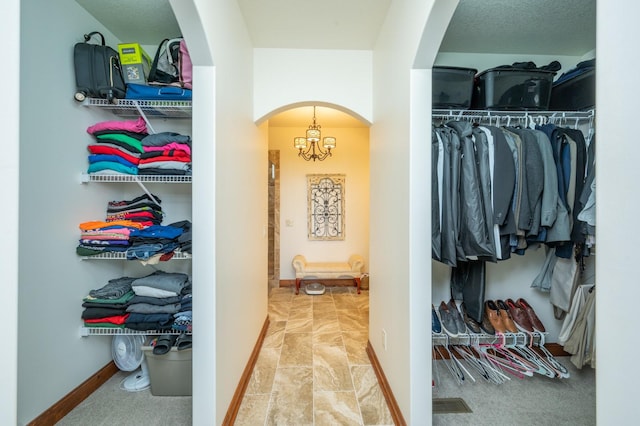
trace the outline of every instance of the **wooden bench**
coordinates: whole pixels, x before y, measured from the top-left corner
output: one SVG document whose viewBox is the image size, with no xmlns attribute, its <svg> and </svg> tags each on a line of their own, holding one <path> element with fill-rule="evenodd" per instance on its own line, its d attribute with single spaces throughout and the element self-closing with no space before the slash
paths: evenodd
<svg viewBox="0 0 640 426">
<path fill-rule="evenodd" d="M 325 279 L 331 279 L 350 278 L 354 280 L 357 288 L 357 293 L 360 294 L 360 282 L 364 267 L 364 260 L 362 256 L 355 254 L 350 256 L 347 262 L 307 262 L 306 258 L 302 255 L 296 255 L 293 259 L 292 264 L 295 270 L 296 276 L 296 294 L 299 294 L 299 290 L 301 281 L 308 278 Z"/>
</svg>

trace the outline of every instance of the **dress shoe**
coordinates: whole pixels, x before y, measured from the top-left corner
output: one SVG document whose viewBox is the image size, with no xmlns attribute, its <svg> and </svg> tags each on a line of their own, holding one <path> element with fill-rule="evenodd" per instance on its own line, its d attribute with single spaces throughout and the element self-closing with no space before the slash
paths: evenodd
<svg viewBox="0 0 640 426">
<path fill-rule="evenodd" d="M 451 299 L 448 304 L 448 307 L 453 316 L 454 320 L 455 320 L 457 329 L 459 334 L 467 332 L 465 322 L 459 310 L 455 301 Z"/>
<path fill-rule="evenodd" d="M 500 311 L 500 315 L 502 318 L 506 328 L 508 332 L 517 333 L 519 330 L 509 312 L 508 306 L 506 304 L 503 300 L 496 300 L 496 305 Z"/>
<path fill-rule="evenodd" d="M 541 332 L 546 332 L 545 328 L 537 316 L 533 308 L 529 305 L 527 301 L 522 298 L 520 298 L 516 301 L 516 305 L 524 309 L 529 319 L 531 324 L 536 331 Z"/>
<path fill-rule="evenodd" d="M 479 334 L 483 332 L 482 331 L 480 324 L 474 319 L 468 316 L 464 302 L 462 302 L 460 306 L 460 310 L 462 314 L 462 317 L 467 328 L 473 333 Z"/>
<path fill-rule="evenodd" d="M 432 303 L 432 332 L 435 333 L 441 333 L 442 330 L 440 321 L 435 311 L 435 308 Z"/>
<path fill-rule="evenodd" d="M 493 335 L 495 334 L 495 330 L 491 323 L 488 315 L 488 311 L 486 308 L 486 303 L 483 308 L 483 312 L 482 321 L 480 325 L 485 334 Z"/>
<path fill-rule="evenodd" d="M 449 309 L 448 305 L 443 301 L 439 305 L 438 311 L 440 319 L 442 330 L 446 332 L 450 336 L 454 337 L 458 336 L 458 332 L 455 320 L 452 313 Z"/>
<path fill-rule="evenodd" d="M 533 333 L 534 329 L 525 310 L 519 306 L 518 307 L 512 299 L 507 299 L 506 302 L 509 312 L 516 325 L 520 330 Z"/>
<path fill-rule="evenodd" d="M 499 310 L 495 303 L 495 302 L 488 300 L 485 303 L 485 312 L 488 318 L 490 323 L 493 327 L 496 332 L 501 333 L 505 333 L 507 330 L 502 318 L 500 315 Z"/>
</svg>

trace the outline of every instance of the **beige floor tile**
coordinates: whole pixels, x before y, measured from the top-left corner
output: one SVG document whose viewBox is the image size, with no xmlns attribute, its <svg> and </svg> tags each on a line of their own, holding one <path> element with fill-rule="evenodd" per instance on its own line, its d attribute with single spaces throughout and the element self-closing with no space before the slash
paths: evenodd
<svg viewBox="0 0 640 426">
<path fill-rule="evenodd" d="M 295 319 L 290 319 L 287 323 L 286 330 L 285 328 L 286 333 L 308 333 L 312 332 L 313 328 L 313 321 L 310 316 L 309 318 Z"/>
<path fill-rule="evenodd" d="M 285 331 L 287 321 L 270 321 L 269 327 L 266 334 L 265 338 L 263 342 L 263 348 L 281 348 Z"/>
<path fill-rule="evenodd" d="M 392 418 L 385 399 L 374 372 L 372 366 L 351 366 L 351 373 L 364 424 L 367 425 L 382 425 L 393 424 Z"/>
<path fill-rule="evenodd" d="M 314 392 L 314 426 L 333 426 L 338 425 L 342 426 L 357 425 L 362 425 L 360 412 L 355 393 L 351 391 L 345 392 L 335 392 L 324 391 L 320 392 Z"/>
<path fill-rule="evenodd" d="M 357 310 L 337 310 L 338 320 L 342 331 L 364 331 L 368 329 L 368 317 L 366 317 Z"/>
<path fill-rule="evenodd" d="M 340 332 L 341 330 L 337 315 L 334 317 L 324 318 L 318 319 L 313 321 L 313 325 L 312 332 L 317 333 Z"/>
<path fill-rule="evenodd" d="M 271 395 L 269 394 L 261 394 L 259 395 L 245 395 L 239 409 L 234 425 L 237 426 L 247 426 L 264 425 Z"/>
<path fill-rule="evenodd" d="M 263 348 L 260 352 L 247 387 L 245 394 L 269 394 L 272 390 L 273 383 L 280 356 L 280 348 Z"/>
<path fill-rule="evenodd" d="M 314 391 L 344 391 L 353 390 L 353 384 L 346 351 L 343 347 L 318 345 L 313 348 L 314 386 Z"/>
<path fill-rule="evenodd" d="M 367 365 L 371 363 L 366 352 L 366 348 L 368 340 L 368 331 L 347 331 L 342 333 L 343 340 L 349 361 L 351 365 Z"/>
<path fill-rule="evenodd" d="M 335 306 L 337 310 L 344 309 L 357 309 L 356 300 L 356 296 L 350 294 L 335 294 L 333 297 Z"/>
<path fill-rule="evenodd" d="M 284 320 L 285 321 L 288 319 L 291 303 L 282 301 L 276 301 L 272 302 L 269 302 L 268 313 L 270 321 L 280 321 Z"/>
<path fill-rule="evenodd" d="M 313 367 L 289 367 L 287 368 L 278 368 L 274 382 L 274 386 L 267 414 L 267 425 L 313 425 Z"/>
<path fill-rule="evenodd" d="M 311 332 L 308 333 L 285 333 L 279 363 L 279 367 L 292 366 L 312 366 L 312 343 Z"/>
<path fill-rule="evenodd" d="M 314 332 L 312 338 L 312 343 L 314 346 L 319 345 L 345 347 L 344 342 L 342 337 L 342 333 L 339 331 L 339 327 L 336 324 L 337 331 L 325 332 Z"/>
</svg>

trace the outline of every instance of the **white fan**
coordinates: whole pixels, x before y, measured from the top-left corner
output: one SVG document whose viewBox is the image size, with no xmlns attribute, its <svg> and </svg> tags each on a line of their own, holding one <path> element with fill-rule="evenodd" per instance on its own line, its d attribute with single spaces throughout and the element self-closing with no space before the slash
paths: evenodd
<svg viewBox="0 0 640 426">
<path fill-rule="evenodd" d="M 130 335 L 124 334 L 113 336 L 112 345 L 112 357 L 117 367 L 123 371 L 136 371 L 121 382 L 121 388 L 130 392 L 134 392 L 144 390 L 150 387 L 150 378 L 146 361 L 142 349 L 146 339 L 145 335 Z M 141 370 L 137 371 L 140 366 Z"/>
</svg>

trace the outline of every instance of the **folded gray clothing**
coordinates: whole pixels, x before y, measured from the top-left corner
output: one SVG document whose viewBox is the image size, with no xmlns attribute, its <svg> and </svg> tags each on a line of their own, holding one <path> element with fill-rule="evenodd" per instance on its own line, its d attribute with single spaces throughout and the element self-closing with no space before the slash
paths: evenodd
<svg viewBox="0 0 640 426">
<path fill-rule="evenodd" d="M 138 303 L 130 305 L 126 308 L 126 312 L 131 312 L 147 314 L 162 313 L 174 314 L 180 311 L 181 306 L 179 303 L 166 305 L 156 305 L 144 303 Z"/>
<path fill-rule="evenodd" d="M 144 303 L 156 305 L 164 305 L 173 304 L 181 302 L 183 296 L 177 295 L 179 296 L 163 297 L 164 298 L 145 296 L 140 295 L 136 295 L 128 301 L 129 305 L 137 303 Z"/>
<path fill-rule="evenodd" d="M 142 146 L 162 146 L 174 142 L 187 144 L 191 145 L 191 140 L 190 136 L 177 133 L 173 132 L 161 132 L 159 133 L 151 134 L 145 137 L 141 141 Z"/>
<path fill-rule="evenodd" d="M 110 279 L 106 285 L 98 289 L 90 290 L 89 295 L 96 298 L 107 299 L 117 299 L 121 297 L 128 292 L 132 290 L 132 282 L 136 279 L 129 277 L 120 277 L 122 278 Z"/>
<path fill-rule="evenodd" d="M 131 283 L 132 287 L 136 286 L 145 287 L 150 287 L 180 294 L 182 290 L 189 282 L 189 278 L 187 274 L 181 273 L 169 273 L 162 271 L 154 271 L 152 274 L 136 279 Z"/>
</svg>

